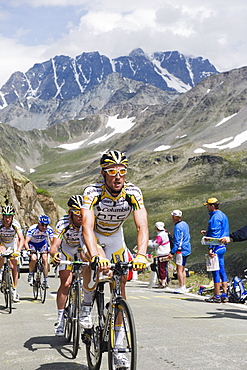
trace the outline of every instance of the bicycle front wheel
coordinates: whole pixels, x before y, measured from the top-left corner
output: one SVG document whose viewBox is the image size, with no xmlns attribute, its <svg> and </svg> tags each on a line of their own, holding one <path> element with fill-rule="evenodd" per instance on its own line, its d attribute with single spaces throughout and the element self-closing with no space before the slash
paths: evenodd
<svg viewBox="0 0 247 370">
<path fill-rule="evenodd" d="M 65 308 L 64 312 L 65 326 L 65 337 L 68 341 L 69 342 L 71 341 L 72 333 L 72 286 L 69 291 L 69 292 Z"/>
<path fill-rule="evenodd" d="M 77 355 L 79 347 L 80 332 L 79 317 L 79 313 L 81 305 L 81 300 L 80 302 L 81 297 L 80 292 L 80 286 L 81 285 L 77 284 L 74 290 L 74 302 L 72 312 L 72 318 L 73 316 L 72 324 L 73 330 L 72 328 L 73 336 L 73 357 L 75 358 Z"/>
<path fill-rule="evenodd" d="M 38 298 L 39 289 L 40 285 L 40 272 L 36 270 L 35 270 L 33 274 L 33 281 L 32 285 L 33 289 L 33 296 L 35 300 Z"/>
<path fill-rule="evenodd" d="M 40 283 L 39 290 L 40 294 L 41 302 L 44 303 L 46 298 L 46 289 L 47 291 L 46 282 L 46 278 L 44 268 L 40 271 Z"/>
<path fill-rule="evenodd" d="M 108 358 L 109 370 L 113 370 L 121 368 L 127 368 L 130 370 L 136 370 L 137 354 L 136 334 L 134 320 L 133 315 L 128 302 L 121 298 L 116 304 L 113 310 L 113 315 L 112 319 L 110 323 L 109 335 L 108 350 Z"/>
<path fill-rule="evenodd" d="M 11 311 L 12 313 L 12 280 L 9 271 L 4 271 L 3 276 L 3 283 L 2 283 L 4 286 L 4 292 L 5 306 L 10 315 Z"/>
<path fill-rule="evenodd" d="M 85 330 L 86 342 L 85 340 L 86 346 L 86 351 L 88 366 L 89 370 L 99 370 L 100 368 L 102 357 L 102 329 L 101 322 L 102 318 L 99 311 L 99 304 L 97 301 L 97 290 L 94 298 L 91 312 L 92 322 L 92 328 Z"/>
</svg>

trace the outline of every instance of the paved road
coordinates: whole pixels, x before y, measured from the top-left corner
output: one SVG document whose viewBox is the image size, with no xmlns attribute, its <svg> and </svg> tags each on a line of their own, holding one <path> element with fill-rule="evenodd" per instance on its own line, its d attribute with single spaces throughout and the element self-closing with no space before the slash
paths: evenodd
<svg viewBox="0 0 247 370">
<path fill-rule="evenodd" d="M 138 370 L 149 370 L 153 368 L 161 370 L 171 369 L 192 370 L 197 369 L 201 370 L 208 369 L 232 370 L 247 369 L 247 309 L 246 305 L 205 303 L 200 296 L 190 294 L 182 295 L 176 295 L 169 291 L 163 291 L 147 288 L 147 284 L 133 281 L 128 283 L 127 292 L 129 301 L 135 317 L 138 342 Z M 47 301 L 43 304 L 32 300 L 32 292 L 26 280 L 26 273 L 23 273 L 19 281 L 19 291 L 21 295 L 21 302 L 14 305 L 13 314 L 6 314 L 3 308 L 3 294 L 0 295 L 1 358 L 0 369 L 7 370 L 42 370 L 73 370 L 77 369 L 88 370 L 86 363 L 85 349 L 82 343 L 77 359 L 72 359 L 71 346 L 62 338 L 54 337 L 53 326 L 56 319 L 56 311 L 55 298 L 59 280 L 54 277 L 50 277 L 50 288 Z M 107 370 L 107 355 L 104 354 L 101 370 Z"/>
</svg>

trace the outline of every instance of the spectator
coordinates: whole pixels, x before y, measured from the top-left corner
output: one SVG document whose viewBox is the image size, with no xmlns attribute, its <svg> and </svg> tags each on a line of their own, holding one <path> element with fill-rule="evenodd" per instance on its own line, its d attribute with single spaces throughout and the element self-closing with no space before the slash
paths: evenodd
<svg viewBox="0 0 247 370">
<path fill-rule="evenodd" d="M 225 269 L 224 262 L 224 256 L 227 248 L 223 245 L 209 245 L 208 255 L 211 257 L 217 255 L 219 263 L 219 270 L 212 272 L 214 283 L 214 296 L 213 296 L 204 300 L 207 302 L 218 303 L 224 302 L 223 303 L 227 302 L 227 296 L 228 280 Z M 209 218 L 207 231 L 205 230 L 201 230 L 201 234 L 208 237 L 213 237 L 218 238 L 229 237 L 229 224 L 227 216 L 219 209 L 220 204 L 217 198 L 213 197 L 208 199 L 206 203 L 204 203 L 207 207 L 209 214 Z M 223 292 L 220 297 L 220 289 L 221 283 Z"/>
<path fill-rule="evenodd" d="M 169 256 L 171 259 L 175 253 L 176 255 L 176 268 L 179 285 L 179 288 L 174 291 L 174 293 L 183 293 L 187 292 L 186 285 L 186 273 L 185 269 L 187 258 L 191 252 L 190 235 L 189 228 L 188 224 L 184 221 L 182 221 L 182 211 L 178 210 L 174 210 L 171 214 L 172 215 L 172 219 L 174 223 L 174 230 L 173 241 L 174 245 Z"/>
<path fill-rule="evenodd" d="M 156 271 L 158 276 L 159 284 L 156 288 L 165 288 L 168 283 L 168 269 L 169 259 L 170 259 L 169 255 L 171 248 L 170 244 L 170 240 L 168 232 L 165 228 L 164 222 L 156 222 L 155 227 L 157 234 L 154 240 L 149 240 L 148 246 L 155 249 L 154 265 L 156 265 Z"/>
</svg>

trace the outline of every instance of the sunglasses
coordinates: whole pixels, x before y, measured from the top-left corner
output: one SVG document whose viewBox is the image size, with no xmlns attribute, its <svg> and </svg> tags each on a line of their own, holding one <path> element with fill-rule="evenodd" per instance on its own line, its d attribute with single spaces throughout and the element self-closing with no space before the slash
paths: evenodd
<svg viewBox="0 0 247 370">
<path fill-rule="evenodd" d="M 49 224 L 40 223 L 41 226 L 44 227 L 48 227 Z"/>
<path fill-rule="evenodd" d="M 123 176 L 127 174 L 127 170 L 126 168 L 118 169 L 111 168 L 107 169 L 104 169 L 105 172 L 110 176 L 115 176 L 119 173 L 120 176 Z"/>
<path fill-rule="evenodd" d="M 78 216 L 82 215 L 81 214 L 81 211 L 79 210 L 71 210 L 72 213 Z"/>
</svg>

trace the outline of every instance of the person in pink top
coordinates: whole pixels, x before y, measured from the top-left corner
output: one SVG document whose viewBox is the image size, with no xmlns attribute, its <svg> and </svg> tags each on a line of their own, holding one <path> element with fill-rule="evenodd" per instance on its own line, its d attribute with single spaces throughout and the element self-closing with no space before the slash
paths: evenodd
<svg viewBox="0 0 247 370">
<path fill-rule="evenodd" d="M 155 249 L 156 258 L 155 256 L 154 260 L 154 264 L 158 265 L 157 266 L 157 273 L 159 281 L 158 289 L 159 288 L 163 288 L 167 286 L 168 282 L 168 263 L 170 258 L 168 257 L 171 250 L 171 245 L 170 241 L 169 234 L 167 230 L 166 231 L 165 226 L 163 222 L 156 222 L 155 227 L 157 234 L 157 235 L 153 240 L 149 240 L 149 242 L 148 246 Z"/>
</svg>

